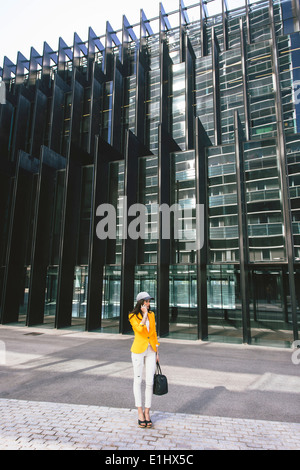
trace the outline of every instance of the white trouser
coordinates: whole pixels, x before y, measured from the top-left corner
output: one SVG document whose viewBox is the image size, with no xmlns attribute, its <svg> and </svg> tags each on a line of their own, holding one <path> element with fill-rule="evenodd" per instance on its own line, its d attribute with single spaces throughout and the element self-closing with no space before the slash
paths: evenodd
<svg viewBox="0 0 300 470">
<path fill-rule="evenodd" d="M 142 407 L 142 381 L 144 365 L 145 363 L 146 369 L 146 377 L 145 400 L 145 408 L 151 408 L 152 397 L 153 393 L 153 384 L 156 365 L 156 354 L 153 350 L 150 345 L 149 345 L 145 352 L 138 354 L 131 352 L 134 374 L 134 378 L 133 389 L 135 400 L 135 407 Z"/>
</svg>

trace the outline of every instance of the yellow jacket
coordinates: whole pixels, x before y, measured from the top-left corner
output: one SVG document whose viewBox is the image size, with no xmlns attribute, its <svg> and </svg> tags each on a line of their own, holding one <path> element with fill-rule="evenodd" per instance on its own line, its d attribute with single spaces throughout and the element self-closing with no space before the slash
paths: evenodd
<svg viewBox="0 0 300 470">
<path fill-rule="evenodd" d="M 150 344 L 154 351 L 157 351 L 157 346 L 159 345 L 157 337 L 154 312 L 150 311 L 148 312 L 149 326 L 149 332 L 146 325 L 140 325 L 143 318 L 141 314 L 136 315 L 131 313 L 129 315 L 129 320 L 133 329 L 135 336 L 131 349 L 131 352 L 139 354 L 145 352 L 150 342 Z"/>
</svg>

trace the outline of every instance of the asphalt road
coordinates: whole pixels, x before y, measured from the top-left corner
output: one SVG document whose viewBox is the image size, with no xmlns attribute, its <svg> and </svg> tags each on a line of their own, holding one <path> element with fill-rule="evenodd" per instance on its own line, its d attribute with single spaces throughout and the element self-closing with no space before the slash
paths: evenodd
<svg viewBox="0 0 300 470">
<path fill-rule="evenodd" d="M 300 365 L 292 362 L 292 350 L 257 346 L 172 340 L 161 338 L 160 359 L 163 374 L 168 376 L 169 394 L 159 397 L 153 396 L 152 411 L 161 411 L 224 417 L 278 421 L 300 423 Z M 2 350 L 0 357 L 0 398 L 16 399 L 62 403 L 105 406 L 117 408 L 134 408 L 132 385 L 133 377 L 130 353 L 130 349 L 133 337 L 95 333 L 80 333 L 69 330 L 50 330 L 33 328 L 0 326 L 0 346 Z"/>
</svg>

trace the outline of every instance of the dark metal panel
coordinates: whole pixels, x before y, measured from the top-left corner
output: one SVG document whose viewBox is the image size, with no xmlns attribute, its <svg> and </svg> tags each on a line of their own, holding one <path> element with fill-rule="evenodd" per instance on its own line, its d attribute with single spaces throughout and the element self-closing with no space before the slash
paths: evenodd
<svg viewBox="0 0 300 470">
<path fill-rule="evenodd" d="M 183 0 L 179 0 L 179 31 L 180 38 L 179 36 L 180 45 L 179 43 L 180 51 L 180 61 L 183 62 L 185 61 L 186 46 L 185 41 L 186 31 L 186 27 L 189 23 L 189 19 L 187 14 L 187 10 L 184 4 Z"/>
<path fill-rule="evenodd" d="M 82 82 L 82 77 L 80 73 L 77 69 L 74 69 L 73 83 L 72 88 L 72 107 L 70 129 L 70 136 L 69 143 L 73 142 L 75 145 L 80 146 L 81 125 L 82 113 L 83 107 L 82 107 L 84 96 L 84 88 Z"/>
<path fill-rule="evenodd" d="M 149 68 L 147 65 L 145 55 L 145 50 L 139 49 L 137 55 L 136 78 L 136 104 L 135 113 L 136 111 L 135 120 L 135 131 L 136 135 L 141 142 L 145 143 L 145 112 L 146 90 L 146 72 Z"/>
<path fill-rule="evenodd" d="M 15 109 L 13 105 L 7 100 L 5 105 L 0 105 L 0 145 L 1 165 L 3 161 L 8 159 L 9 151 L 10 137 L 13 121 L 12 123 L 12 119 L 15 119 Z"/>
<path fill-rule="evenodd" d="M 84 151 L 79 147 L 80 138 L 81 104 L 83 100 L 83 87 L 76 79 L 76 69 L 73 76 L 72 105 L 68 157 L 66 169 L 66 189 L 64 194 L 64 198 L 62 216 L 62 233 L 58 279 L 58 286 L 56 318 L 56 327 L 59 328 L 71 325 L 74 269 L 76 264 L 77 242 L 80 214 L 80 200 L 81 176 L 81 166 L 88 163 L 88 158 Z"/>
<path fill-rule="evenodd" d="M 47 268 L 50 254 L 51 230 L 51 224 L 53 209 L 53 200 L 55 192 L 55 181 L 56 171 L 65 167 L 66 163 L 66 159 L 46 147 L 41 146 L 41 161 L 40 170 L 38 178 L 34 220 L 33 225 L 33 240 L 31 260 L 31 267 L 29 291 L 27 319 L 27 325 L 30 326 L 43 323 L 44 319 L 44 311 Z"/>
<path fill-rule="evenodd" d="M 154 34 L 149 20 L 147 18 L 142 8 L 140 11 L 140 49 L 143 50 L 146 45 L 146 39 L 148 35 L 151 36 Z"/>
<path fill-rule="evenodd" d="M 25 71 L 25 69 L 27 74 L 29 71 L 29 67 L 30 63 L 28 59 L 24 57 L 24 55 L 19 51 L 17 56 L 16 75 L 15 80 L 17 85 L 20 84 L 22 84 L 24 80 Z"/>
<path fill-rule="evenodd" d="M 125 15 L 123 15 L 122 39 L 121 60 L 123 66 L 125 71 L 126 71 L 125 76 L 126 76 L 130 75 L 130 71 L 129 56 L 128 51 L 129 53 L 129 44 L 130 40 L 134 41 L 138 44 L 138 40 L 135 34 L 133 29 Z"/>
<path fill-rule="evenodd" d="M 96 137 L 95 142 L 94 167 L 92 200 L 91 215 L 91 226 L 89 252 L 88 275 L 87 314 L 86 328 L 90 331 L 101 327 L 102 298 L 103 276 L 103 269 L 105 264 L 107 244 L 107 240 L 101 240 L 97 237 L 96 230 L 96 214 L 98 206 L 102 204 L 108 203 L 108 186 L 109 162 L 114 161 L 122 160 L 122 155 L 117 152 L 105 141 L 100 137 Z"/>
<path fill-rule="evenodd" d="M 127 237 L 123 239 L 122 246 L 121 286 L 120 319 L 120 332 L 123 333 L 130 331 L 130 325 L 128 319 L 128 313 L 133 309 L 134 289 L 134 280 L 135 266 L 137 263 L 137 241 Z M 140 146 L 135 136 L 130 131 L 126 131 L 125 138 L 126 151 L 125 154 L 125 166 L 124 189 L 125 196 L 127 199 L 127 208 L 136 203 L 137 203 L 138 185 L 138 161 Z M 128 216 L 126 226 L 126 231 L 133 217 Z"/>
<path fill-rule="evenodd" d="M 223 32 L 223 37 L 224 45 L 223 50 L 227 51 L 228 49 L 228 10 L 226 0 L 222 0 L 222 14 Z"/>
<path fill-rule="evenodd" d="M 123 92 L 123 68 L 121 63 L 116 56 L 114 59 L 114 73 L 113 86 L 112 123 L 112 144 L 116 150 L 121 152 L 122 134 L 123 131 L 122 126 L 122 114 L 121 112 L 122 108 Z"/>
<path fill-rule="evenodd" d="M 200 0 L 200 32 L 201 52 L 201 56 L 203 57 L 208 55 L 208 49 L 207 30 L 207 23 L 206 25 L 207 17 L 207 10 L 205 0 Z"/>
<path fill-rule="evenodd" d="M 49 146 L 54 152 L 60 153 L 61 147 L 61 134 L 63 126 L 64 114 L 64 96 L 66 92 L 70 91 L 70 87 L 64 82 L 57 73 L 55 76 L 53 91 L 52 107 L 51 114 L 51 121 L 49 133 Z"/>
<path fill-rule="evenodd" d="M 242 66 L 243 88 L 244 107 L 245 119 L 245 137 L 247 141 L 250 140 L 250 125 L 251 127 L 250 118 L 250 108 L 248 88 L 247 75 L 246 66 L 247 68 L 247 47 L 245 34 L 243 20 L 241 17 L 240 21 L 241 43 L 241 62 Z"/>
<path fill-rule="evenodd" d="M 73 46 L 73 67 L 79 67 L 80 63 L 80 53 L 81 51 L 86 58 L 88 54 L 88 50 L 85 44 L 81 39 L 77 33 L 75 31 L 74 35 Z"/>
<path fill-rule="evenodd" d="M 157 266 L 157 314 L 156 318 L 158 333 L 162 336 L 169 334 L 169 276 L 170 254 L 170 239 L 162 239 L 162 214 L 160 210 L 158 216 L 158 233 L 159 237 L 158 241 Z M 158 167 L 158 203 L 160 207 L 163 204 L 168 204 L 170 207 L 170 159 L 169 136 L 166 132 L 165 126 L 159 125 L 159 144 Z"/>
<path fill-rule="evenodd" d="M 51 60 L 56 64 L 57 64 L 58 56 L 57 58 L 57 53 L 53 52 L 53 51 L 46 41 L 45 43 L 44 41 L 43 53 L 42 66 L 42 74 L 45 75 L 50 75 L 51 65 Z"/>
<path fill-rule="evenodd" d="M 102 54 L 104 54 L 105 48 L 101 42 L 96 34 L 91 27 L 89 27 L 88 40 L 88 65 L 89 71 L 88 75 L 90 76 L 93 67 L 92 67 L 94 60 L 96 52 L 97 51 L 101 53 Z"/>
<path fill-rule="evenodd" d="M 168 105 L 168 99 L 170 87 L 169 84 L 169 68 L 172 63 L 168 51 L 168 47 L 164 38 L 164 31 L 168 28 L 169 23 L 165 21 L 165 14 L 161 5 L 160 20 L 160 65 L 161 69 L 160 82 L 160 123 L 158 131 L 158 205 L 166 204 L 170 206 L 170 153 L 180 149 L 173 139 L 169 136 L 168 127 L 169 112 Z M 168 334 L 169 330 L 169 276 L 170 254 L 170 239 L 162 239 L 162 214 L 160 210 L 158 218 L 158 234 L 157 273 L 157 322 L 159 334 L 162 336 Z"/>
<path fill-rule="evenodd" d="M 197 248 L 196 252 L 197 260 L 197 295 L 198 317 L 198 338 L 202 340 L 206 339 L 208 335 L 208 321 L 207 298 L 207 270 L 209 229 L 208 228 L 208 175 L 207 162 L 205 148 L 211 144 L 211 143 L 198 117 L 195 120 L 195 164 L 196 186 L 196 204 L 202 204 L 204 209 L 203 219 L 200 218 L 200 214 L 198 212 L 196 221 L 197 239 Z M 204 233 L 203 245 L 201 246 L 200 233 Z"/>
<path fill-rule="evenodd" d="M 71 47 L 66 44 L 64 40 L 60 37 L 59 39 L 58 52 L 58 63 L 57 61 L 58 68 L 58 72 L 63 74 L 64 75 L 65 68 L 65 64 L 68 60 L 72 60 L 73 58 L 73 53 Z"/>
<path fill-rule="evenodd" d="M 16 161 L 18 152 L 20 149 L 25 150 L 27 129 L 28 124 L 30 117 L 30 101 L 24 96 L 20 90 L 16 114 L 16 119 L 15 123 L 13 139 L 12 148 L 12 161 Z"/>
<path fill-rule="evenodd" d="M 38 77 L 38 67 L 43 65 L 42 64 L 42 57 L 32 46 L 31 48 L 30 55 L 29 74 L 29 83 L 30 85 L 34 85 Z"/>
<path fill-rule="evenodd" d="M 160 210 L 158 217 L 158 242 L 157 265 L 157 321 L 159 334 L 162 336 L 169 334 L 169 276 L 170 254 L 170 239 L 162 239 L 162 213 Z M 180 149 L 173 139 L 172 139 L 167 131 L 167 125 L 159 124 L 159 131 L 158 174 L 158 205 L 166 204 L 170 207 L 170 152 L 180 151 Z"/>
<path fill-rule="evenodd" d="M 40 157 L 40 149 L 43 142 L 44 136 L 44 132 L 47 108 L 47 96 L 43 92 L 39 90 L 37 85 L 36 91 L 34 107 L 33 119 L 31 137 L 31 145 L 30 154 L 35 157 Z"/>
<path fill-rule="evenodd" d="M 30 199 L 30 187 L 32 180 L 32 175 L 39 172 L 39 161 L 35 159 L 31 159 L 25 152 L 19 150 L 16 171 L 16 175 L 11 208 L 8 241 L 3 284 L 1 307 L 1 324 L 19 321 L 18 320 L 20 301 L 22 294 L 22 280 L 25 261 L 26 249 L 26 234 L 28 227 L 28 206 Z"/>
<path fill-rule="evenodd" d="M 162 33 L 171 30 L 171 26 L 168 18 L 168 14 L 165 11 L 162 2 L 160 2 L 159 7 L 159 29 L 160 33 Z"/>
<path fill-rule="evenodd" d="M 10 214 L 11 189 L 13 185 L 13 180 L 8 173 L 0 171 L 0 218 L 1 222 L 0 229 L 0 266 L 4 266 L 5 262 L 5 258 L 7 246 L 7 241 L 8 221 Z M 0 292 L 2 291 L 2 287 L 0 285 Z M 1 302 L 1 293 L 0 295 L 0 304 Z"/>
<path fill-rule="evenodd" d="M 167 28 L 169 24 L 165 22 L 165 14 L 161 3 L 160 16 L 160 66 L 161 70 L 160 79 L 160 120 L 158 140 L 158 203 L 160 207 L 163 203 L 170 205 L 170 153 L 172 150 L 171 139 L 168 132 L 168 118 L 169 112 L 168 108 L 169 84 L 169 68 L 172 62 L 169 56 L 168 47 L 164 38 L 164 32 Z M 170 240 L 162 239 L 162 213 L 159 211 L 158 220 L 158 235 L 159 233 L 157 260 L 157 321 L 158 331 L 161 336 L 169 334 L 169 275 L 170 253 Z"/>
<path fill-rule="evenodd" d="M 106 34 L 105 49 L 104 70 L 103 70 L 105 75 L 106 75 L 108 81 L 111 81 L 113 78 L 114 62 L 113 47 L 113 43 L 118 46 L 120 45 L 120 42 L 117 37 L 112 27 L 108 21 L 106 23 Z"/>
<path fill-rule="evenodd" d="M 249 0 L 245 0 L 246 19 L 247 35 L 247 42 L 250 46 L 251 42 L 251 35 L 250 22 L 250 18 L 249 14 L 250 10 Z"/>
<path fill-rule="evenodd" d="M 121 314 L 120 321 L 120 332 L 125 333 L 132 330 L 127 316 L 131 310 L 132 312 L 134 295 L 134 281 L 135 267 L 137 263 L 138 240 L 131 239 L 128 235 L 123 238 L 122 249 L 121 284 L 121 301 L 120 310 Z M 139 157 L 150 155 L 151 153 L 137 138 L 132 132 L 127 130 L 125 136 L 125 165 L 124 192 L 127 202 L 127 209 L 138 202 L 139 176 Z M 127 215 L 126 230 L 135 217 Z"/>
<path fill-rule="evenodd" d="M 161 38 L 163 37 L 161 34 L 160 47 L 160 121 L 163 127 L 165 127 L 166 132 L 168 131 L 169 109 L 168 102 L 168 98 L 170 93 L 169 74 L 169 69 L 172 64 L 169 54 L 168 47 L 165 40 Z"/>
<path fill-rule="evenodd" d="M 249 291 L 250 280 L 249 275 L 249 258 L 248 235 L 247 228 L 246 205 L 246 198 L 245 177 L 243 161 L 243 155 L 242 144 L 243 136 L 241 124 L 237 110 L 235 110 L 234 115 L 235 141 L 236 172 L 237 184 L 238 221 L 239 231 L 239 243 L 240 265 L 240 282 L 242 311 L 243 335 L 243 342 L 250 344 L 251 340 L 250 322 Z"/>
<path fill-rule="evenodd" d="M 294 17 L 294 30 L 295 32 L 299 32 L 300 30 L 300 7 L 299 0 L 292 0 L 292 9 Z"/>
<path fill-rule="evenodd" d="M 219 54 L 220 50 L 217 38 L 214 27 L 212 27 L 212 55 L 213 77 L 213 86 L 214 108 L 214 128 L 215 140 L 214 145 L 221 145 L 221 114 L 220 99 L 219 76 Z"/>
<path fill-rule="evenodd" d="M 195 61 L 196 57 L 191 43 L 187 35 L 185 39 L 186 60 L 185 58 L 186 70 L 186 94 L 185 98 L 186 112 L 186 120 L 185 124 L 186 128 L 186 149 L 194 149 L 194 139 L 195 135 L 194 131 L 195 119 L 195 105 L 194 101 L 195 79 Z"/>
<path fill-rule="evenodd" d="M 3 67 L 2 75 L 3 81 L 10 81 L 11 77 L 11 73 L 16 74 L 16 66 L 8 57 L 4 56 Z"/>
<path fill-rule="evenodd" d="M 104 76 L 96 77 L 95 70 L 95 62 L 93 62 L 93 68 L 91 80 L 91 110 L 90 131 L 88 151 L 93 156 L 95 152 L 95 137 L 100 134 L 101 116 L 101 111 L 102 95 Z"/>
<path fill-rule="evenodd" d="M 66 327 L 71 325 L 73 290 L 74 269 L 76 264 L 77 242 L 80 212 L 80 196 L 81 178 L 82 151 L 71 142 L 66 170 L 66 183 L 63 206 L 62 217 L 61 244 L 59 258 L 58 284 L 57 293 L 56 320 L 55 324 L 56 328 Z"/>
</svg>

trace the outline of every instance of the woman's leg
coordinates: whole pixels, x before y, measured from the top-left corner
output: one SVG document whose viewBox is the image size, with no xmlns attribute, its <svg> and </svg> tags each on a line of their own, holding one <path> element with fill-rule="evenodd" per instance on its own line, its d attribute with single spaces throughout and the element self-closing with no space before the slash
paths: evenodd
<svg viewBox="0 0 300 470">
<path fill-rule="evenodd" d="M 141 392 L 142 384 L 142 379 L 144 363 L 144 354 L 137 354 L 133 353 L 131 354 L 132 358 L 133 368 L 134 374 L 133 389 L 135 401 L 135 405 L 138 409 L 140 415 L 140 410 L 142 407 L 142 390 Z"/>
<path fill-rule="evenodd" d="M 147 353 L 145 357 L 146 374 L 146 378 L 145 401 L 145 413 L 148 417 L 145 418 L 150 421 L 149 414 L 149 410 L 151 407 L 153 392 L 153 387 L 154 377 L 156 365 L 156 354 L 150 347 L 147 349 Z"/>
</svg>

